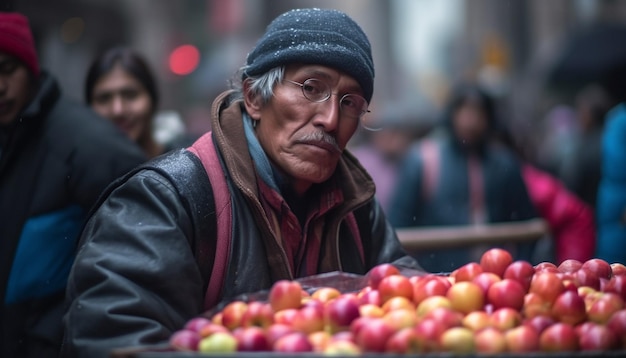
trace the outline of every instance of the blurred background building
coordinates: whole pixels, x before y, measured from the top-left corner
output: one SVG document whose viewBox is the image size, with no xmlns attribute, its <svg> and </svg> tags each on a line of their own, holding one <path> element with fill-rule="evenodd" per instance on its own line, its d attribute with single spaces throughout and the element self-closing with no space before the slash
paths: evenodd
<svg viewBox="0 0 626 358">
<path fill-rule="evenodd" d="M 599 23 L 626 24 L 626 1 L 609 0 L 341 0 L 40 0 L 3 0 L 3 10 L 11 9 L 26 13 L 34 29 L 42 65 L 58 76 L 65 91 L 82 102 L 84 77 L 90 61 L 101 51 L 113 45 L 128 45 L 137 49 L 148 58 L 159 77 L 163 111 L 179 113 L 192 133 L 201 133 L 208 128 L 208 113 L 213 96 L 227 88 L 229 79 L 243 63 L 246 55 L 271 19 L 290 8 L 303 7 L 337 8 L 346 12 L 362 25 L 372 43 L 377 74 L 374 98 L 372 105 L 373 115 L 381 115 L 380 110 L 393 106 L 416 114 L 406 117 L 425 122 L 431 121 L 453 83 L 462 79 L 479 80 L 507 105 L 507 119 L 519 127 L 530 131 L 541 122 L 549 109 L 560 103 L 569 103 L 578 89 L 585 84 L 567 80 L 579 77 L 571 73 L 553 75 L 572 37 L 579 31 Z M 614 88 L 615 97 L 621 96 L 621 86 Z M 614 35 L 622 44 L 626 38 Z M 575 74 L 584 69 L 574 67 Z M 596 81 L 601 74 L 587 81 Z"/>
</svg>

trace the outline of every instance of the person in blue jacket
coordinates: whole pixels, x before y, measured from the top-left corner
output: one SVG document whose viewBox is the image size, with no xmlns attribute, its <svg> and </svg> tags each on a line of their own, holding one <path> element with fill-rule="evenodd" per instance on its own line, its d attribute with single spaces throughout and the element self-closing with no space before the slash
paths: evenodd
<svg viewBox="0 0 626 358">
<path fill-rule="evenodd" d="M 611 263 L 615 262 L 626 263 L 626 103 L 621 103 L 608 113 L 602 139 L 602 169 L 597 201 L 597 222 L 598 231 L 596 249 L 596 256 Z"/>
<path fill-rule="evenodd" d="M 396 228 L 419 227 L 457 227 L 519 221 L 538 218 L 524 183 L 519 162 L 510 150 L 494 141 L 497 127 L 494 99 L 474 83 L 463 83 L 456 86 L 450 96 L 440 128 L 410 148 L 400 168 L 397 181 L 389 205 L 388 219 Z M 466 263 L 478 261 L 488 247 L 484 245 L 463 245 L 459 247 L 448 247 L 440 249 L 424 250 L 414 254 L 424 269 L 431 272 L 450 272 Z M 505 245 L 515 258 L 530 260 L 535 246 L 531 243 L 523 245 Z"/>
<path fill-rule="evenodd" d="M 66 282 L 75 254 L 76 242 L 89 210 L 105 187 L 116 178 L 146 160 L 140 149 L 110 122 L 98 116 L 84 105 L 65 99 L 56 81 L 50 74 L 40 69 L 33 39 L 27 18 L 19 13 L 0 13 L 0 297 L 2 301 L 0 312 L 0 357 L 58 357 L 63 334 L 62 321 Z"/>
</svg>

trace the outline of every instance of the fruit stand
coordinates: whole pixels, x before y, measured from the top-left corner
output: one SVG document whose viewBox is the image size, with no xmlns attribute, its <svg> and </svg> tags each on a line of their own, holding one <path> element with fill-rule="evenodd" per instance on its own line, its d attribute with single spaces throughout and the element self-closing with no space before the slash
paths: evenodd
<svg viewBox="0 0 626 358">
<path fill-rule="evenodd" d="M 172 335 L 169 343 L 158 349 L 125 349 L 114 351 L 114 358 L 139 358 L 192 357 L 208 354 L 212 356 L 288 357 L 295 356 L 359 355 L 369 357 L 416 355 L 427 357 L 477 357 L 486 355 L 508 357 L 626 357 L 626 265 L 594 259 L 583 262 L 567 260 L 557 266 L 546 262 L 534 266 L 524 261 L 514 261 L 508 251 L 493 248 L 485 252 L 479 262 L 469 263 L 446 275 L 430 274 L 386 264 L 376 266 L 364 276 L 337 272 L 290 281 L 278 281 L 269 290 L 242 296 L 188 321 L 186 326 Z"/>
</svg>

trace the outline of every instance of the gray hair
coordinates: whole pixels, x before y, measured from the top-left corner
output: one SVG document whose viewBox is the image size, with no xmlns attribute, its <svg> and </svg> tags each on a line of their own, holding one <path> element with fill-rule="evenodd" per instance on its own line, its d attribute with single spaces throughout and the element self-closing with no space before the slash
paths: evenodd
<svg viewBox="0 0 626 358">
<path fill-rule="evenodd" d="M 242 82 L 247 80 L 250 84 L 249 89 L 253 95 L 261 95 L 262 103 L 265 104 L 270 100 L 273 95 L 273 89 L 276 84 L 282 82 L 283 78 L 284 78 L 285 66 L 279 66 L 273 68 L 266 72 L 258 76 L 251 76 L 244 78 L 241 82 L 237 83 L 232 87 L 238 92 L 235 96 L 243 98 L 243 89 Z M 246 70 L 244 66 L 239 72 L 242 73 Z"/>
</svg>

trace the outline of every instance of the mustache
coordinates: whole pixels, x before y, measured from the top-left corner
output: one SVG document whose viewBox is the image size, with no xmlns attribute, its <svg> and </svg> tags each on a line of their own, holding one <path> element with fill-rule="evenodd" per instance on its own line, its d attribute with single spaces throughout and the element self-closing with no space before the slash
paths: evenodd
<svg viewBox="0 0 626 358">
<path fill-rule="evenodd" d="M 342 151 L 337 142 L 336 138 L 332 135 L 326 132 L 322 131 L 317 131 L 304 135 L 298 139 L 299 142 L 310 143 L 325 143 L 335 148 L 338 152 Z"/>
</svg>

